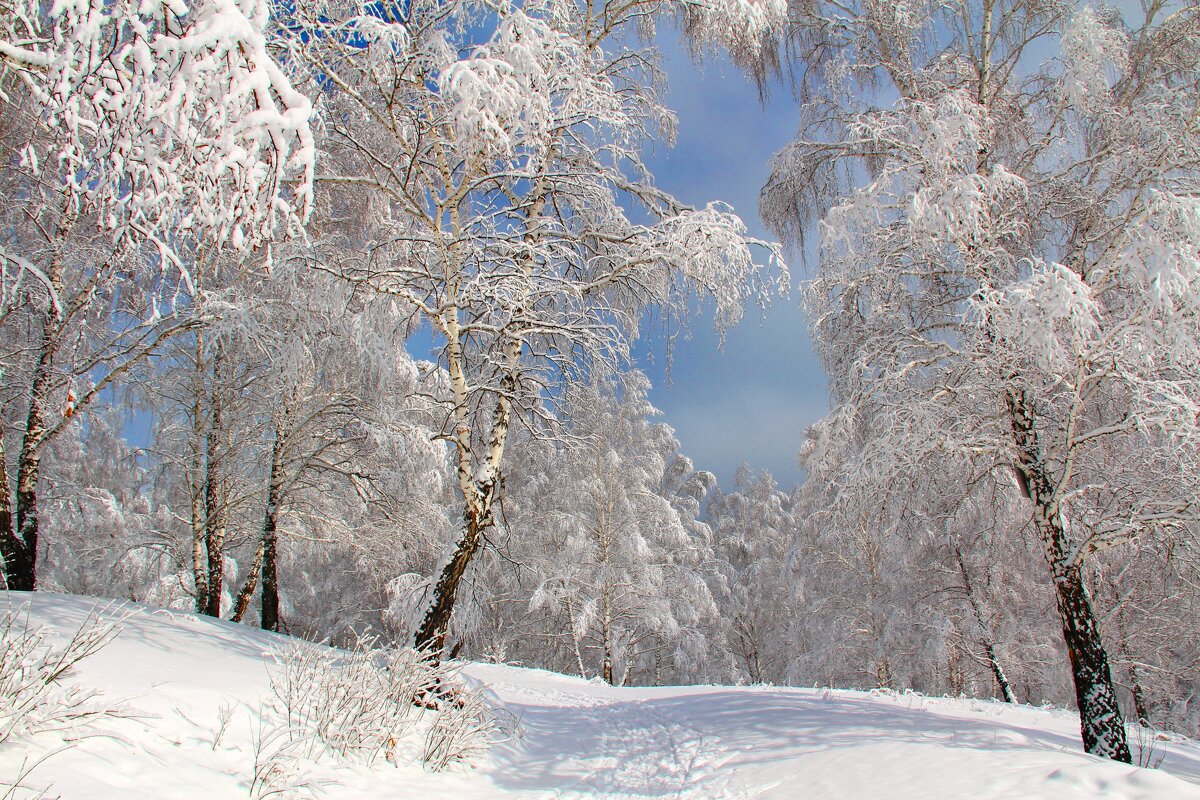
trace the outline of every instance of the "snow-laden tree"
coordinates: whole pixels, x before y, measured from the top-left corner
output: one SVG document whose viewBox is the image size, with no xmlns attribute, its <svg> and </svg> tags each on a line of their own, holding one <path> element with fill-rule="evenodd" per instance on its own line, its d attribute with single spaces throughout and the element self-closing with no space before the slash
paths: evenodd
<svg viewBox="0 0 1200 800">
<path fill-rule="evenodd" d="M 680 452 L 670 426 L 653 421 L 658 412 L 647 401 L 648 381 L 639 373 L 630 373 L 621 381 L 592 382 L 568 386 L 562 399 L 564 440 L 537 438 L 517 442 L 502 501 L 502 522 L 494 532 L 497 551 L 486 555 L 473 583 L 477 597 L 463 605 L 480 622 L 468 633 L 468 649 L 480 655 L 520 661 L 619 684 L 698 680 L 716 672 L 708 663 L 720 646 L 711 636 L 718 611 L 706 579 L 714 561 L 708 528 L 698 519 L 699 503 L 714 481 L 710 473 L 697 472 Z"/>
<path fill-rule="evenodd" d="M 850 484 L 868 473 L 931 474 L 968 460 L 963 476 L 990 472 L 1004 492 L 1021 497 L 1043 545 L 1075 684 L 1085 748 L 1094 754 L 1130 760 L 1105 644 L 1085 578 L 1091 556 L 1118 543 L 1179 531 L 1198 514 L 1197 413 L 1200 395 L 1200 138 L 1195 64 L 1200 46 L 1200 10 L 1152 0 L 1127 18 L 1110 9 L 1020 0 L 975 0 L 944 4 L 814 3 L 795 4 L 792 29 L 801 55 L 804 121 L 797 141 L 776 156 L 762 209 L 778 230 L 792 236 L 820 217 L 820 267 L 806 292 L 814 341 L 827 366 L 835 401 L 830 435 L 854 438 L 862 448 L 840 465 Z"/>
<path fill-rule="evenodd" d="M 38 488 L 42 457 L 50 441 L 105 391 L 189 324 L 188 312 L 204 267 L 220 251 L 250 252 L 281 232 L 295 232 L 309 210 L 315 150 L 310 129 L 311 104 L 293 88 L 273 59 L 265 33 L 269 7 L 263 0 L 142 3 L 94 0 L 45 4 L 23 0 L 6 0 L 0 4 L 0 187 L 6 201 L 0 213 L 0 327 L 11 348 L 3 354 L 4 381 L 16 397 L 8 411 L 16 420 L 15 480 L 0 481 L 0 545 L 8 587 L 33 589 L 38 551 Z"/>
<path fill-rule="evenodd" d="M 298 224 L 309 210 L 314 156 L 309 100 L 295 90 L 272 56 L 266 32 L 270 8 L 266 0 L 168 0 L 157 2 L 79 0 L 46 6 L 33 0 L 6 0 L 0 8 L 0 65 L 4 100 L 27 94 L 34 107 L 27 139 L 15 155 L 23 169 L 46 179 L 55 210 L 66 219 L 90 209 L 99 211 L 98 225 L 114 241 L 152 242 L 163 260 L 178 269 L 192 247 L 248 249 L 270 241 L 278 224 Z M 15 260 L 7 268 L 30 272 L 28 278 L 53 283 L 53 276 L 34 261 L 27 265 Z"/>
<path fill-rule="evenodd" d="M 406 332 L 406 319 L 374 295 L 359 296 L 348 283 L 307 268 L 300 258 L 280 258 L 272 272 L 237 270 L 224 290 L 208 289 L 202 298 L 204 325 L 175 339 L 138 386 L 156 422 L 150 453 L 184 525 L 173 545 L 182 572 L 179 577 L 199 612 L 241 621 L 254 606 L 263 628 L 277 630 L 286 622 L 330 636 L 335 628 L 360 623 L 378 628 L 380 617 L 348 610 L 373 590 L 376 611 L 387 605 L 379 599 L 388 580 L 414 567 L 411 558 L 397 555 L 409 545 L 386 538 L 421 541 L 424 531 L 443 533 L 440 484 L 445 478 L 444 444 L 434 441 L 428 401 L 414 394 L 419 368 L 394 342 Z M 323 594 L 329 606 L 344 610 L 340 622 L 318 608 Z M 362 569 L 387 572 L 364 579 Z"/>
<path fill-rule="evenodd" d="M 1194 534 L 1141 540 L 1104 552 L 1092 567 L 1098 605 L 1104 614 L 1105 631 L 1111 643 L 1116 681 L 1126 691 L 1132 716 L 1141 726 L 1183 731 L 1193 736 L 1200 725 L 1200 706 L 1197 701 L 1197 667 L 1200 663 L 1200 632 L 1193 623 L 1200 598 Z"/>
<path fill-rule="evenodd" d="M 739 681 L 786 683 L 794 645 L 790 634 L 795 616 L 801 612 L 797 565 L 804 557 L 789 558 L 798 531 L 790 497 L 779 489 L 768 471 L 755 475 L 745 463 L 735 473 L 733 490 L 727 493 L 715 488 L 708 497 L 705 518 L 712 531 L 713 547 L 721 582 L 717 594 L 727 640 L 726 644 L 734 658 L 734 675 Z"/>
<path fill-rule="evenodd" d="M 384 523 L 378 519 L 368 523 L 373 509 L 404 516 L 386 528 L 413 543 L 422 540 L 423 528 L 434 534 L 443 532 L 440 484 L 446 479 L 445 445 L 434 439 L 434 417 L 428 400 L 416 393 L 420 367 L 394 342 L 405 335 L 407 323 L 392 305 L 372 295 L 358 298 L 350 285 L 294 261 L 263 279 L 263 304 L 256 312 L 266 333 L 267 365 L 257 391 L 260 412 L 268 412 L 268 450 L 261 532 L 253 564 L 261 569 L 261 627 L 278 630 L 281 580 L 278 567 L 285 522 L 310 532 L 304 537 L 332 547 L 340 539 L 363 546 L 361 525 Z M 253 567 L 234 614 L 242 610 L 255 587 Z M 354 558 L 352 562 L 369 563 L 399 549 L 395 543 L 378 554 Z"/>
<path fill-rule="evenodd" d="M 841 436 L 846 430 L 823 421 L 809 429 L 801 459 L 808 477 L 794 500 L 801 518 L 791 558 L 802 588 L 804 613 L 797 617 L 789 638 L 793 651 L 788 670 L 792 682 L 986 696 L 1037 703 L 1069 703 L 1071 696 L 1059 632 L 1052 623 L 1054 598 L 1045 580 L 1040 548 L 1018 497 L 1007 492 L 1009 476 L 973 473 L 970 458 L 935 470 L 897 470 L 888 458 L 878 458 L 847 468 L 863 454 L 863 442 Z"/>
<path fill-rule="evenodd" d="M 124 406 L 113 403 L 90 415 L 82 424 L 71 426 L 47 448 L 40 508 L 45 547 L 40 557 L 39 586 L 46 590 L 101 597 L 113 597 L 155 603 L 163 587 L 175 578 L 170 550 L 163 547 L 163 534 L 174 524 L 162 495 L 154 486 L 144 458 L 120 436 L 126 417 Z"/>
<path fill-rule="evenodd" d="M 441 435 L 452 444 L 463 507 L 463 530 L 434 585 L 431 605 L 415 637 L 418 646 L 443 648 L 460 583 L 492 526 L 510 428 L 548 422 L 543 403 L 570 376 L 623 363 L 645 308 L 653 306 L 682 314 L 690 292 L 714 298 L 721 329 L 737 321 L 748 299 L 766 300 L 777 277 L 756 261 L 742 222 L 723 205 L 691 209 L 656 187 L 640 153 L 647 139 L 670 139 L 674 117 L 661 105 L 654 54 L 637 43 L 659 17 L 679 15 L 701 41 L 756 53 L 784 12 L 782 2 L 700 4 L 655 0 L 580 3 L 563 0 L 486 4 L 453 0 L 412 3 L 299 3 L 280 23 L 293 34 L 291 64 L 307 73 L 330 133 L 318 182 L 358 196 L 368 230 L 348 257 L 324 260 L 322 267 L 386 295 L 416 312 L 441 342 L 439 360 L 450 389 Z"/>
</svg>

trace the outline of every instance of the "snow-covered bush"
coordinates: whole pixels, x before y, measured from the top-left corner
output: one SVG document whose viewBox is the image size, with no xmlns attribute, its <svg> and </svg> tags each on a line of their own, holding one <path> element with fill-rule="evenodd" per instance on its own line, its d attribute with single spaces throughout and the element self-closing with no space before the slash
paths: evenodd
<svg viewBox="0 0 1200 800">
<path fill-rule="evenodd" d="M 116 706 L 100 702 L 98 693 L 85 687 L 64 685 L 60 680 L 83 660 L 96 653 L 115 637 L 122 621 L 121 616 L 106 616 L 102 610 L 89 616 L 65 644 L 54 645 L 43 628 L 30 625 L 28 615 L 14 609 L 0 615 L 0 747 L 13 737 L 48 731 L 69 732 L 100 718 L 116 716 L 121 712 Z"/>
<path fill-rule="evenodd" d="M 421 758 L 426 767 L 434 771 L 441 771 L 456 763 L 468 763 L 485 753 L 497 736 L 506 734 L 513 726 L 501 718 L 479 690 L 456 687 L 443 700 L 427 731 Z"/>
<path fill-rule="evenodd" d="M 305 750 L 308 744 L 306 739 L 292 735 L 291 729 L 270 727 L 260 721 L 258 727 L 252 731 L 253 770 L 248 795 L 253 800 L 265 800 L 269 798 L 284 800 L 306 797 L 311 798 L 319 796 L 319 785 L 310 781 L 305 763 Z"/>
<path fill-rule="evenodd" d="M 334 651 L 300 641 L 277 659 L 278 667 L 271 677 L 276 709 L 282 716 L 280 729 L 290 743 L 299 743 L 302 754 L 314 759 L 331 752 L 342 759 L 356 759 L 371 765 L 381 756 L 393 764 L 421 762 L 438 771 L 453 763 L 465 761 L 486 750 L 500 728 L 496 715 L 478 691 L 456 685 L 449 669 L 411 648 L 377 647 L 375 641 L 363 639 L 347 651 Z"/>
</svg>

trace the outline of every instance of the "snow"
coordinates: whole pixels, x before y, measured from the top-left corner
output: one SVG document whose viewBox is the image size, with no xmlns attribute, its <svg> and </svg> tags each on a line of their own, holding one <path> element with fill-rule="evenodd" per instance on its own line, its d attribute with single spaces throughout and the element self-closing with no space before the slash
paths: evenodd
<svg viewBox="0 0 1200 800">
<path fill-rule="evenodd" d="M 1200 798 L 1200 746 L 1174 735 L 1155 742 L 1162 769 L 1142 770 L 1081 753 L 1076 716 L 1066 711 L 906 694 L 761 687 L 688 687 L 618 688 L 538 670 L 499 665 L 468 664 L 462 674 L 519 719 L 523 735 L 500 743 L 474 767 L 436 774 L 408 761 L 337 764 L 331 757 L 305 765 L 307 781 L 319 797 L 441 800 L 613 798 L 919 798 Z M 67 680 L 100 689 L 109 704 L 119 701 L 132 716 L 96 723 L 91 735 L 48 757 L 23 782 L 66 800 L 248 797 L 254 757 L 252 738 L 269 697 L 273 657 L 293 647 L 289 638 L 194 615 L 122 603 L 120 612 L 130 614 L 116 639 L 80 665 Z M 73 596 L 13 593 L 0 599 L 0 608 L 28 609 L 30 620 L 66 637 L 103 601 Z M 21 768 L 63 745 L 61 734 L 39 733 L 0 744 L 0 781 L 11 781 Z M 233 709 L 227 731 L 214 743 L 223 709 Z"/>
</svg>

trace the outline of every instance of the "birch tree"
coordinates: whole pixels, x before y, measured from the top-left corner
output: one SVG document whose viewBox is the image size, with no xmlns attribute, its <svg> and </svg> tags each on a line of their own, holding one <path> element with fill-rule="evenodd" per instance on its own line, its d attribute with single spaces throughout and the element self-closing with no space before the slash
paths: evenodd
<svg viewBox="0 0 1200 800">
<path fill-rule="evenodd" d="M 102 394 L 189 324 L 184 310 L 197 291 L 196 264 L 215 251 L 245 252 L 268 243 L 277 233 L 297 231 L 310 206 L 313 157 L 309 102 L 295 90 L 272 59 L 264 33 L 268 6 L 259 0 L 184 3 L 84 2 L 45 4 L 8 0 L 0 5 L 0 100 L 5 121 L 0 176 L 6 201 L 0 220 L 0 323 L 25 338 L 17 353 L 5 354 L 6 381 L 21 383 L 21 400 L 13 409 L 21 418 L 13 492 L 7 472 L 0 486 L 0 549 L 9 588 L 34 589 L 38 548 L 38 489 L 41 460 L 48 443 Z"/>
<path fill-rule="evenodd" d="M 514 441 L 513 462 L 506 476 L 502 521 L 489 536 L 495 538 L 496 550 L 485 554 L 476 573 L 472 602 L 462 609 L 480 620 L 475 629 L 464 632 L 461 621 L 455 630 L 467 641 L 466 653 L 510 659 L 619 684 L 688 681 L 725 671 L 712 668 L 713 661 L 723 666 L 713 594 L 706 581 L 714 560 L 708 527 L 699 520 L 699 506 L 715 479 L 681 455 L 671 427 L 653 419 L 658 413 L 645 398 L 650 383 L 635 371 L 615 380 L 571 385 L 563 392 L 560 439 L 521 437 Z"/>
<path fill-rule="evenodd" d="M 788 677 L 788 666 L 794 645 L 790 637 L 792 620 L 800 612 L 798 574 L 794 566 L 803 556 L 794 560 L 787 558 L 796 537 L 796 522 L 789 497 L 778 488 L 769 472 L 755 474 L 744 463 L 735 474 L 733 491 L 725 493 L 716 488 L 708 498 L 706 518 L 713 531 L 714 549 L 723 585 L 718 596 L 729 648 L 735 660 L 735 676 L 753 683 L 784 683 Z"/>
<path fill-rule="evenodd" d="M 820 218 L 821 263 L 806 293 L 814 340 L 826 364 L 837 405 L 831 423 L 876 459 L 919 474 L 964 457 L 990 471 L 1022 501 L 1041 540 L 1074 679 L 1085 749 L 1121 761 L 1131 760 L 1106 648 L 1086 578 L 1090 557 L 1119 543 L 1183 529 L 1197 514 L 1198 285 L 1200 144 L 1195 73 L 1200 16 L 1193 5 L 1176 10 L 1154 0 L 1126 19 L 1114 11 L 1058 3 L 982 0 L 944 4 L 802 3 L 795 7 L 795 43 L 803 54 L 804 122 L 797 141 L 776 156 L 762 207 L 777 229 L 795 237 L 809 219 Z M 851 482 L 865 459 L 844 464 Z"/>
<path fill-rule="evenodd" d="M 692 4 L 655 0 L 605 3 L 545 2 L 488 5 L 438 0 L 411 4 L 299 4 L 284 24 L 294 32 L 295 63 L 309 69 L 313 88 L 323 88 L 322 110 L 332 132 L 320 181 L 335 191 L 366 193 L 371 231 L 352 258 L 327 261 L 320 266 L 395 299 L 420 315 L 441 343 L 439 364 L 449 382 L 442 436 L 452 446 L 463 509 L 463 531 L 433 586 L 431 605 L 415 635 L 417 645 L 437 651 L 444 647 L 460 582 L 492 527 L 509 433 L 514 425 L 545 427 L 544 401 L 571 375 L 614 367 L 626 359 L 645 307 L 656 306 L 676 315 L 690 292 L 715 298 L 719 328 L 735 323 L 748 299 L 766 300 L 777 278 L 756 260 L 741 220 L 720 204 L 691 209 L 655 186 L 639 150 L 650 137 L 670 140 L 673 118 L 659 103 L 654 55 L 637 46 L 637 35 L 664 15 L 683 14 L 692 30 L 713 42 L 756 50 L 783 12 L 782 3 Z M 764 244 L 768 263 L 775 250 Z"/>
</svg>

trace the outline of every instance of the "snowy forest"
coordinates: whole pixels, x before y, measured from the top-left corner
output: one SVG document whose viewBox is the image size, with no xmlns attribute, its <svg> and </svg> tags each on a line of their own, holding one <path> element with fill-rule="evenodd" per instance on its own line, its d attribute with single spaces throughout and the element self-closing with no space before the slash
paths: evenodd
<svg viewBox="0 0 1200 800">
<path fill-rule="evenodd" d="M 1065 0 L 105 0 L 0 0 L 0 552 L 6 589 L 122 598 L 342 646 L 368 635 L 439 658 L 526 665 L 624 686 L 748 684 L 895 690 L 1079 709 L 1085 750 L 1129 763 L 1126 722 L 1200 737 L 1200 6 L 1162 0 L 1087 5 Z M 800 302 L 830 387 L 830 413 L 804 432 L 799 486 L 745 465 L 728 487 L 683 452 L 633 354 L 639 340 L 695 325 L 754 325 L 758 307 Z M 801 119 L 793 143 L 773 154 L 759 210 L 688 204 L 659 186 L 645 155 L 676 135 L 654 39 L 656 26 L 676 28 L 699 60 L 717 53 L 772 92 L 784 86 Z M 753 237 L 740 216 L 759 212 L 778 242 Z M 413 340 L 434 342 L 434 358 L 414 357 Z"/>
</svg>

